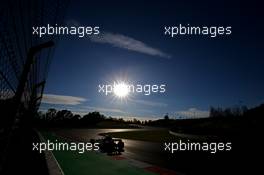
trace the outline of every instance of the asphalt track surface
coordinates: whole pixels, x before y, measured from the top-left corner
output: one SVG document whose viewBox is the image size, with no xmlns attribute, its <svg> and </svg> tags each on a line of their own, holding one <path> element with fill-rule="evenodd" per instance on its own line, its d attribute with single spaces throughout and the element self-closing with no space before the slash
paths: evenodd
<svg viewBox="0 0 264 175">
<path fill-rule="evenodd" d="M 124 141 L 125 145 L 125 151 L 122 155 L 128 158 L 140 161 L 147 163 L 177 171 L 177 166 L 174 165 L 173 162 L 168 161 L 168 156 L 164 150 L 164 147 L 162 143 L 158 143 L 142 141 L 133 140 L 125 139 L 121 139 Z M 72 139 L 73 140 L 89 142 L 91 138 L 92 139 L 97 139 L 101 138 L 100 133 L 117 132 L 134 131 L 141 130 L 139 131 L 146 130 L 157 130 L 154 128 L 147 128 L 143 129 L 60 129 L 54 130 L 55 134 L 60 136 Z"/>
<path fill-rule="evenodd" d="M 164 151 L 163 143 L 157 143 L 133 140 L 123 139 L 125 146 L 125 151 L 123 154 L 125 157 L 147 163 L 178 172 L 189 175 L 196 174 L 210 175 L 235 174 L 247 174 L 246 172 L 250 172 L 249 174 L 256 174 L 260 167 L 256 158 L 260 149 L 260 144 L 249 142 L 241 142 L 248 138 L 252 138 L 252 135 L 243 135 L 242 139 L 236 140 L 232 140 L 233 147 L 231 152 L 221 152 L 216 154 L 212 154 L 207 152 L 192 152 L 184 151 L 173 154 Z M 56 135 L 71 139 L 76 141 L 89 142 L 91 138 L 96 139 L 101 138 L 98 134 L 102 133 L 113 132 L 120 132 L 141 130 L 150 130 L 156 128 L 146 128 L 142 129 L 61 129 L 53 130 L 56 134 Z"/>
</svg>

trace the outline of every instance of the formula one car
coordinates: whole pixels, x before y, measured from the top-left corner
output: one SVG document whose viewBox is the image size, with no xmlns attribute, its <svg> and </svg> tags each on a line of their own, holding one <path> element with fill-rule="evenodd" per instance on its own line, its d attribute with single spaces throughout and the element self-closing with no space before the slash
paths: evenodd
<svg viewBox="0 0 264 175">
<path fill-rule="evenodd" d="M 107 135 L 105 136 L 101 139 L 96 140 L 92 139 L 90 143 L 97 142 L 99 143 L 99 147 L 101 152 L 106 153 L 109 155 L 121 154 L 121 152 L 124 152 L 124 141 L 123 143 L 122 139 L 117 139 L 113 138 L 110 136 Z"/>
</svg>

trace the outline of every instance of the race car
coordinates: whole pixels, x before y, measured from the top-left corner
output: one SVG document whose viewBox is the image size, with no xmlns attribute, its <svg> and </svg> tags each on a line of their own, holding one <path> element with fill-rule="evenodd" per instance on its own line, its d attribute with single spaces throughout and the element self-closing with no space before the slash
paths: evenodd
<svg viewBox="0 0 264 175">
<path fill-rule="evenodd" d="M 92 139 L 91 142 L 92 143 L 97 142 L 99 143 L 99 147 L 101 152 L 106 153 L 109 155 L 122 154 L 120 153 L 124 152 L 124 142 L 120 139 L 113 138 L 110 136 L 107 135 L 105 136 L 101 139 L 96 140 Z"/>
</svg>

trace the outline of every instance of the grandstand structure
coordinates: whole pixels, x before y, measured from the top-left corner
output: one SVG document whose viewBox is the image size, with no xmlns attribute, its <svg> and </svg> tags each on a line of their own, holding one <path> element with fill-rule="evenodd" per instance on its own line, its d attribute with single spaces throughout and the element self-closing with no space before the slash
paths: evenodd
<svg viewBox="0 0 264 175">
<path fill-rule="evenodd" d="M 32 26 L 44 26 L 48 24 L 53 25 L 57 24 L 62 25 L 65 15 L 65 10 L 68 3 L 64 0 L 4 0 L 0 6 L 0 108 L 1 112 L 0 121 L 0 129 L 12 126 L 15 122 L 23 120 L 23 116 L 30 118 L 37 111 L 40 104 L 43 92 L 51 61 L 52 60 L 58 39 L 56 36 L 49 35 L 41 38 L 32 34 Z"/>
</svg>

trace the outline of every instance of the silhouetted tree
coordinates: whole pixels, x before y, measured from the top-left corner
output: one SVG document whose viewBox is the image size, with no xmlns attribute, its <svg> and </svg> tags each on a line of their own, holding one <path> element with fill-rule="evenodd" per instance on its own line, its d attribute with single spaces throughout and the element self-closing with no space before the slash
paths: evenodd
<svg viewBox="0 0 264 175">
<path fill-rule="evenodd" d="M 100 114 L 99 112 L 95 111 L 96 112 L 91 112 L 83 116 L 84 117 L 80 120 L 82 121 L 86 124 L 91 125 L 93 125 L 105 120 L 106 119 L 105 116 Z"/>
<path fill-rule="evenodd" d="M 60 110 L 62 111 L 58 111 L 56 115 L 55 120 L 61 121 L 65 120 L 63 121 L 71 119 L 73 116 L 72 112 L 68 110 Z"/>
<path fill-rule="evenodd" d="M 168 112 L 164 117 L 165 120 L 169 120 Z"/>
<path fill-rule="evenodd" d="M 48 111 L 46 113 L 46 120 L 53 120 L 56 116 L 57 110 L 53 108 L 52 108 L 48 109 Z"/>
</svg>

